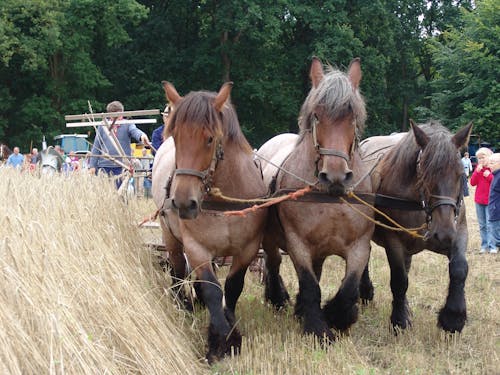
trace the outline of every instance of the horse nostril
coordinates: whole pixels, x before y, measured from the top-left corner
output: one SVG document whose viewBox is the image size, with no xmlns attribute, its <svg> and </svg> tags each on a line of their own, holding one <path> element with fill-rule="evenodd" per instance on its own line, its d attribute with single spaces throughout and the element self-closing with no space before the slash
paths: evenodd
<svg viewBox="0 0 500 375">
<path fill-rule="evenodd" d="M 192 200 L 190 201 L 190 205 L 189 209 L 192 210 L 197 210 L 198 206 L 198 204 L 196 200 Z"/>
<path fill-rule="evenodd" d="M 323 172 L 321 172 L 318 174 L 318 178 L 321 184 L 327 184 L 331 181 L 329 181 L 327 173 Z"/>
<path fill-rule="evenodd" d="M 351 181 L 353 177 L 353 173 L 352 171 L 348 171 L 346 174 L 345 181 L 347 182 Z"/>
<path fill-rule="evenodd" d="M 174 199 L 171 200 L 171 205 L 173 209 L 178 209 L 178 207 Z"/>
</svg>

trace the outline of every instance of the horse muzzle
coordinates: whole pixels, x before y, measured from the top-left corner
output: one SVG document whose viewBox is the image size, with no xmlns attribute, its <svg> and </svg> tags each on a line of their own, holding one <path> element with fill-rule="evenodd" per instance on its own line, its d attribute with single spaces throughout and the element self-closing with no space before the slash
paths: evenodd
<svg viewBox="0 0 500 375">
<path fill-rule="evenodd" d="M 178 215 L 180 219 L 189 220 L 196 219 L 200 211 L 200 203 L 197 199 L 193 198 L 189 199 L 177 199 L 174 197 L 171 201 L 171 207 Z"/>
<path fill-rule="evenodd" d="M 344 195 L 352 180 L 353 174 L 351 170 L 348 168 L 341 172 L 330 172 L 324 169 L 318 174 L 318 179 L 322 187 L 328 194 L 336 196 Z"/>
</svg>

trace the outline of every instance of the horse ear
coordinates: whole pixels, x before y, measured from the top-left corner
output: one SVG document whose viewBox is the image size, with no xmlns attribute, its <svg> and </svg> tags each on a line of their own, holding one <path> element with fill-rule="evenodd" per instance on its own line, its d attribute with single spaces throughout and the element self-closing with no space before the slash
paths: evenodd
<svg viewBox="0 0 500 375">
<path fill-rule="evenodd" d="M 458 149 L 467 144 L 468 144 L 470 136 L 472 131 L 473 123 L 471 122 L 465 126 L 461 129 L 452 137 L 452 141 L 457 148 Z"/>
<path fill-rule="evenodd" d="M 410 120 L 410 125 L 416 140 L 417 143 L 423 150 L 429 141 L 429 138 L 421 128 L 411 119 Z"/>
<path fill-rule="evenodd" d="M 362 78 L 361 64 L 359 56 L 358 58 L 353 59 L 350 63 L 348 70 L 348 76 L 354 89 L 358 89 Z"/>
<path fill-rule="evenodd" d="M 229 98 L 234 82 L 225 82 L 219 91 L 215 99 L 214 105 L 216 110 L 220 112 L 221 112 L 224 105 Z"/>
<path fill-rule="evenodd" d="M 166 81 L 162 81 L 162 83 L 165 93 L 167 101 L 173 103 L 171 104 L 176 105 L 178 101 L 183 98 L 178 94 L 178 93 L 174 86 L 170 82 Z"/>
<path fill-rule="evenodd" d="M 313 56 L 310 71 L 310 77 L 312 84 L 314 88 L 317 88 L 323 78 L 324 74 L 323 66 L 321 61 L 317 57 Z"/>
</svg>

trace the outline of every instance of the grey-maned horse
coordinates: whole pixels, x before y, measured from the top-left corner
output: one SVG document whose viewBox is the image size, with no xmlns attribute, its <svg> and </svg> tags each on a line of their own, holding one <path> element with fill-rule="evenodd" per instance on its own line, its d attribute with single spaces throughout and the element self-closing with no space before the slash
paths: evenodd
<svg viewBox="0 0 500 375">
<path fill-rule="evenodd" d="M 57 172 L 61 172 L 64 162 L 63 158 L 59 152 L 52 146 L 50 146 L 40 152 L 40 161 L 39 161 L 41 168 L 41 175 L 51 175 Z"/>
<path fill-rule="evenodd" d="M 329 327 L 346 330 L 358 319 L 359 282 L 369 257 L 371 239 L 374 227 L 374 223 L 342 203 L 284 202 L 274 208 L 276 215 L 270 221 L 263 243 L 264 249 L 281 247 L 287 251 L 294 264 L 299 280 L 299 291 L 296 302 L 295 315 L 302 319 L 304 332 L 314 334 L 323 340 L 332 341 L 335 337 Z M 289 142 L 296 143 L 289 155 L 281 158 L 282 168 L 296 176 L 280 171 L 275 179 L 276 191 L 303 188 L 310 184 L 316 190 L 332 197 L 342 196 L 355 185 L 357 191 L 372 192 L 371 179 L 362 177 L 369 173 L 359 156 L 357 140 L 363 130 L 366 116 L 365 105 L 358 89 L 361 79 L 361 69 L 359 59 L 352 60 L 347 74 L 329 67 L 326 73 L 320 60 L 314 58 L 310 70 L 312 87 L 302 107 L 299 118 L 300 136 L 290 138 Z M 339 255 L 346 261 L 345 276 L 336 296 L 321 307 L 321 292 L 319 284 L 325 259 L 330 255 Z M 371 209 L 359 205 L 358 209 L 368 217 L 374 217 Z M 267 266 L 271 268 L 279 267 L 278 261 Z"/>
</svg>

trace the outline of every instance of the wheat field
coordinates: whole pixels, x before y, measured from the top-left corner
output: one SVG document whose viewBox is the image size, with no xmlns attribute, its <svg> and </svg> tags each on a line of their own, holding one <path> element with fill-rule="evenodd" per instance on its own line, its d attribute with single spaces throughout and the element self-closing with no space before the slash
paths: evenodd
<svg viewBox="0 0 500 375">
<path fill-rule="evenodd" d="M 192 314 L 176 307 L 169 294 L 170 278 L 159 268 L 157 256 L 144 243 L 159 240 L 159 230 L 141 229 L 136 225 L 155 210 L 152 200 L 120 198 L 108 180 L 85 175 L 59 176 L 44 178 L 0 167 L 0 254 L 2 287 L 0 298 L 0 374 L 361 374 L 500 374 L 500 305 L 497 292 L 500 284 L 498 255 L 479 255 L 479 237 L 472 196 L 465 199 L 469 226 L 469 274 L 466 285 L 468 320 L 461 334 L 447 335 L 436 327 L 437 312 L 444 303 L 448 282 L 448 266 L 445 257 L 424 251 L 413 258 L 408 297 L 413 316 L 413 328 L 395 337 L 390 328 L 391 294 L 389 288 L 389 270 L 383 249 L 374 246 L 370 269 L 375 288 L 374 302 L 360 309 L 360 317 L 349 333 L 327 348 L 321 348 L 313 338 L 302 335 L 300 324 L 293 318 L 293 306 L 277 313 L 263 301 L 263 288 L 256 273 L 248 273 L 236 312 L 240 330 L 244 336 L 241 355 L 227 358 L 209 367 L 204 360 L 208 312 L 200 307 Z M 343 260 L 333 257 L 326 262 L 321 284 L 323 299 L 332 298 L 344 274 Z M 282 274 L 293 301 L 297 289 L 295 273 L 288 257 L 284 257 Z M 222 284 L 228 268 L 224 267 L 217 272 Z"/>
</svg>

